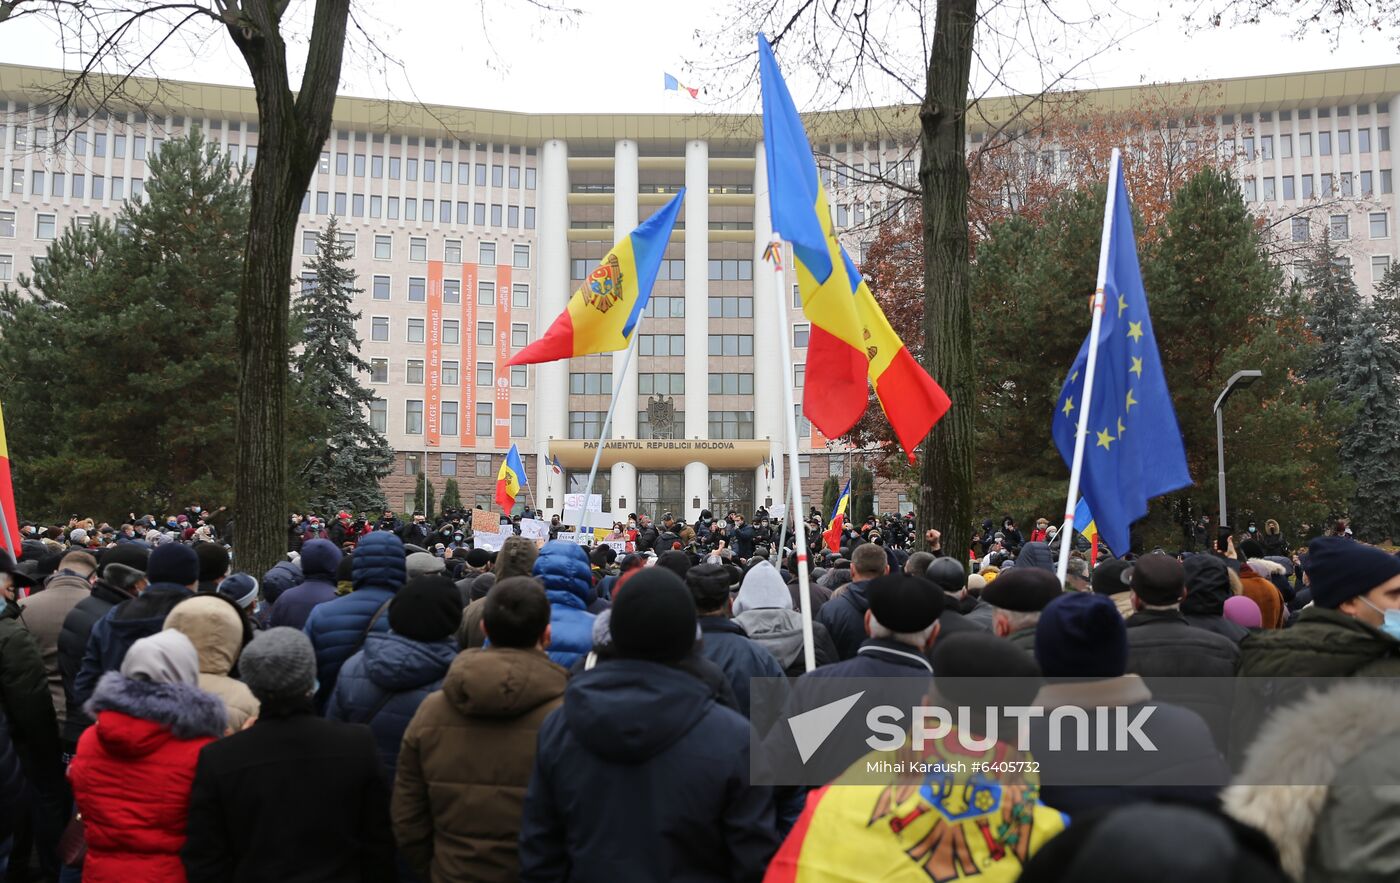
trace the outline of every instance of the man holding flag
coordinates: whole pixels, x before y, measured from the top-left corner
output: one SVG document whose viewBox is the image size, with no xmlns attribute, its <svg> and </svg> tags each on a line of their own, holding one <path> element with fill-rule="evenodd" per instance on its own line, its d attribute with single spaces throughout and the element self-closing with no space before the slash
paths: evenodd
<svg viewBox="0 0 1400 883">
<path fill-rule="evenodd" d="M 1118 149 L 1112 155 L 1099 269 L 1090 334 L 1085 340 L 1062 387 L 1052 425 L 1055 444 L 1071 470 L 1064 531 L 1070 536 L 1077 520 L 1074 510 L 1081 488 L 1096 531 L 1116 556 L 1130 552 L 1130 524 L 1148 514 L 1148 499 L 1191 484 L 1183 444 L 1154 336 L 1136 251 L 1130 206 Z M 1065 580 L 1070 543 L 1062 544 L 1058 575 Z"/>
</svg>

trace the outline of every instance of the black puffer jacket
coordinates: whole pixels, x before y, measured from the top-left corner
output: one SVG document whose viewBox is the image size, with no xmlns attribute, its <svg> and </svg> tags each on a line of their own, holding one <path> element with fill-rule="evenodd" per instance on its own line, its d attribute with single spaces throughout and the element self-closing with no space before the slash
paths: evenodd
<svg viewBox="0 0 1400 883">
<path fill-rule="evenodd" d="M 58 665 L 64 688 L 68 712 L 63 727 L 62 739 L 65 745 L 74 746 L 82 732 L 93 723 L 73 694 L 74 682 L 80 669 L 87 643 L 95 623 L 116 605 L 136 596 L 130 592 L 100 578 L 93 587 L 89 596 L 81 600 L 66 616 L 58 640 Z"/>
</svg>

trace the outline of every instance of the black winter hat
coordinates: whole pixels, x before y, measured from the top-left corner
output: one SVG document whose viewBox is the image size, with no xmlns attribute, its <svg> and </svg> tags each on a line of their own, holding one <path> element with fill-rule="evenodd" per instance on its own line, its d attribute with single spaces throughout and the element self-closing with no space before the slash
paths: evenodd
<svg viewBox="0 0 1400 883">
<path fill-rule="evenodd" d="M 897 633 L 919 633 L 937 621 L 944 607 L 944 593 L 930 581 L 896 572 L 871 580 L 866 588 L 870 612 L 881 625 Z"/>
<path fill-rule="evenodd" d="M 955 633 L 938 639 L 930 657 L 935 673 L 935 686 L 942 697 L 951 703 L 976 707 L 989 705 L 1020 706 L 1030 705 L 1038 691 L 1040 669 L 1030 654 L 1008 641 L 983 630 Z"/>
<path fill-rule="evenodd" d="M 105 576 L 105 567 L 110 563 L 117 563 L 144 572 L 151 553 L 150 549 L 141 544 L 133 543 L 120 543 L 103 551 L 99 559 L 98 573 L 99 577 Z"/>
<path fill-rule="evenodd" d="M 962 564 L 952 557 L 941 557 L 936 559 L 926 568 L 925 577 L 945 592 L 950 593 L 958 593 L 966 587 L 967 581 L 966 571 Z"/>
<path fill-rule="evenodd" d="M 729 596 L 732 577 L 729 567 L 722 564 L 705 563 L 691 568 L 686 572 L 685 581 L 698 610 L 714 610 L 720 608 Z"/>
<path fill-rule="evenodd" d="M 200 543 L 193 546 L 199 562 L 199 573 L 198 578 L 200 582 L 215 581 L 221 579 L 227 575 L 229 569 L 230 559 L 229 553 L 223 546 L 213 543 Z"/>
<path fill-rule="evenodd" d="M 494 556 L 491 552 L 485 549 L 477 548 L 473 548 L 467 555 L 467 564 L 471 567 L 479 569 L 484 567 L 493 560 Z"/>
<path fill-rule="evenodd" d="M 185 587 L 198 582 L 200 569 L 200 559 L 194 549 L 181 543 L 170 542 L 160 545 L 150 554 L 146 568 L 147 578 L 150 583 L 174 583 Z"/>
<path fill-rule="evenodd" d="M 621 591 L 615 595 L 609 623 L 613 647 L 619 657 L 670 663 L 679 661 L 688 655 L 694 647 L 697 630 L 695 605 L 690 592 L 675 573 L 664 567 L 654 565 L 645 568 L 631 577 Z"/>
<path fill-rule="evenodd" d="M 1037 567 L 1027 567 L 1017 566 L 999 575 L 981 591 L 981 600 L 1006 611 L 1031 612 L 1041 611 L 1062 593 L 1058 578 L 1052 573 Z"/>
<path fill-rule="evenodd" d="M 463 608 L 460 592 L 453 581 L 441 575 L 423 575 L 409 580 L 396 594 L 389 607 L 388 616 L 390 628 L 395 632 L 413 640 L 426 642 L 442 640 L 453 635 L 462 622 Z"/>
<path fill-rule="evenodd" d="M 1128 587 L 1123 581 L 1123 573 L 1132 565 L 1122 559 L 1110 559 L 1101 562 L 1094 568 L 1091 578 L 1091 585 L 1094 593 L 1104 595 L 1111 595 L 1126 591 Z"/>
<path fill-rule="evenodd" d="M 1312 591 L 1314 603 L 1321 608 L 1335 609 L 1346 600 L 1366 593 L 1400 575 L 1400 559 L 1378 548 L 1344 537 L 1318 537 L 1309 543 L 1309 551 L 1303 563 Z"/>
<path fill-rule="evenodd" d="M 1139 557 L 1132 568 L 1130 583 L 1132 591 L 1147 605 L 1165 606 L 1179 603 L 1182 599 L 1185 583 L 1185 572 L 1182 564 L 1173 557 L 1163 554 L 1150 554 Z"/>
</svg>

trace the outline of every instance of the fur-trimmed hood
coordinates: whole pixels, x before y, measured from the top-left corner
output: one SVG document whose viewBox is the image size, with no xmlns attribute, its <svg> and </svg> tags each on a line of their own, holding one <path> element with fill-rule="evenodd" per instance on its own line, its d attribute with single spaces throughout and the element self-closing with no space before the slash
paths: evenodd
<svg viewBox="0 0 1400 883">
<path fill-rule="evenodd" d="M 97 732 L 105 747 L 114 754 L 143 755 L 155 750 L 170 737 L 184 740 L 202 737 L 218 738 L 225 732 L 227 718 L 223 700 L 188 683 L 161 683 L 126 677 L 117 672 L 108 672 L 103 675 L 84 709 L 97 720 Z M 101 712 L 118 712 L 115 716 Z"/>
<path fill-rule="evenodd" d="M 1222 794 L 1225 812 L 1267 834 L 1279 851 L 1282 866 L 1293 880 L 1310 879 L 1309 862 L 1314 840 L 1327 809 L 1330 787 L 1349 764 L 1370 754 L 1378 743 L 1400 736 L 1400 709 L 1394 688 L 1358 681 L 1335 685 L 1326 693 L 1314 694 L 1299 703 L 1278 710 L 1264 726 L 1247 754 L 1245 766 L 1233 785 Z M 1366 795 L 1349 788 L 1346 801 L 1367 800 Z"/>
</svg>

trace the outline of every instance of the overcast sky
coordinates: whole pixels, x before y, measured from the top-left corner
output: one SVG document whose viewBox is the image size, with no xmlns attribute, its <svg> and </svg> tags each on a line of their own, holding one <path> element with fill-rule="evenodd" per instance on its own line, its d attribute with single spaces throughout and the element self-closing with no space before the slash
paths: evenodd
<svg viewBox="0 0 1400 883">
<path fill-rule="evenodd" d="M 341 93 L 521 111 L 666 112 L 756 109 L 756 91 L 729 97 L 737 80 L 703 70 L 707 54 L 696 35 L 723 29 L 727 20 L 725 0 L 574 0 L 583 10 L 570 24 L 540 14 L 522 0 L 487 0 L 486 6 L 419 0 L 371 0 L 355 4 L 364 24 L 396 64 L 383 65 L 358 52 L 347 57 Z M 1039 37 L 1056 31 L 1045 22 L 1034 22 L 1016 38 L 1003 81 L 1017 91 L 1038 91 L 1046 78 L 1072 72 L 1067 84 L 1080 88 L 1290 72 L 1394 63 L 1397 57 L 1394 34 L 1344 33 L 1338 47 L 1329 35 L 1315 34 L 1295 40 L 1287 20 L 1189 33 L 1176 10 L 1168 8 L 1156 20 L 1136 17 L 1121 8 L 1166 6 L 1154 0 L 1117 0 L 1116 7 L 1094 0 L 1056 0 L 1055 6 L 1080 16 L 1086 9 L 1107 13 L 1100 22 L 1045 48 L 1046 64 L 1032 63 L 1023 42 L 1031 30 Z M 250 83 L 240 57 L 226 37 L 216 34 L 201 43 L 175 43 L 158 56 L 159 73 L 173 78 L 243 85 Z M 50 26 L 32 18 L 0 25 L 0 60 L 24 64 L 61 67 L 65 61 Z M 780 52 L 800 105 L 839 100 L 808 77 Z M 709 92 L 698 101 L 661 89 L 666 71 Z M 309 26 L 311 0 L 297 0 L 289 14 L 292 37 Z M 891 84 L 872 83 L 861 103 L 900 99 L 900 91 Z M 981 84 L 1002 92 L 985 73 L 978 73 Z"/>
</svg>

